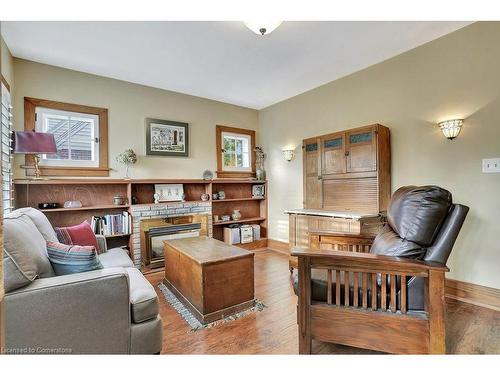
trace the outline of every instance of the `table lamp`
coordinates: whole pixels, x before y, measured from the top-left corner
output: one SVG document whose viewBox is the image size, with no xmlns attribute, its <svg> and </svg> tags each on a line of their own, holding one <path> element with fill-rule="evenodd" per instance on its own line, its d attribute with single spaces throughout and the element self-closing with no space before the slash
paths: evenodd
<svg viewBox="0 0 500 375">
<path fill-rule="evenodd" d="M 13 148 L 15 154 L 27 154 L 34 155 L 35 179 L 41 179 L 39 164 L 40 158 L 39 154 L 53 154 L 57 153 L 57 148 L 55 142 L 54 135 L 49 133 L 44 133 L 32 131 L 16 131 L 13 135 Z"/>
</svg>

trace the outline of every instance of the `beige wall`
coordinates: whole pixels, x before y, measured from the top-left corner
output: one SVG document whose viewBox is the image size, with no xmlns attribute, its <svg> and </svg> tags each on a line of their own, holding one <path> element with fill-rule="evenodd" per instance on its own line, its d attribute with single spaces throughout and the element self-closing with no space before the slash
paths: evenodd
<svg viewBox="0 0 500 375">
<path fill-rule="evenodd" d="M 287 241 L 288 225 L 284 209 L 302 206 L 302 167 L 300 143 L 303 138 L 372 123 L 381 123 L 391 128 L 392 154 L 392 189 L 409 184 L 437 184 L 452 191 L 455 201 L 471 206 L 471 210 L 448 264 L 451 269 L 449 277 L 500 289 L 500 174 L 481 174 L 481 158 L 500 157 L 500 23 L 481 23 L 470 26 L 389 60 L 262 110 L 259 114 L 261 143 L 268 154 L 267 165 L 269 192 L 270 238 Z M 460 136 L 452 141 L 445 139 L 436 125 L 438 121 L 458 117 L 466 119 Z M 296 147 L 297 158 L 289 163 L 282 159 L 281 148 Z"/>
<path fill-rule="evenodd" d="M 1 60 L 1 73 L 6 80 L 12 88 L 13 84 L 13 59 L 11 54 L 8 48 L 3 39 L 0 36 Z"/>
<path fill-rule="evenodd" d="M 204 169 L 216 170 L 215 137 L 215 125 L 221 124 L 252 129 L 258 129 L 258 113 L 254 110 L 210 100 L 144 86 L 41 64 L 14 58 L 14 70 L 16 81 L 13 103 L 14 111 L 14 127 L 18 130 L 23 129 L 23 100 L 25 96 L 107 108 L 109 112 L 109 137 L 110 167 L 118 170 L 111 172 L 110 177 L 121 178 L 124 174 L 124 168 L 115 161 L 116 155 L 129 147 L 134 149 L 139 158 L 138 162 L 131 170 L 131 178 L 201 178 Z M 188 122 L 190 127 L 190 158 L 145 156 L 145 125 L 144 121 L 147 117 L 184 122 Z M 15 177 L 20 178 L 25 174 L 19 167 L 25 160 L 17 155 L 16 160 Z"/>
</svg>

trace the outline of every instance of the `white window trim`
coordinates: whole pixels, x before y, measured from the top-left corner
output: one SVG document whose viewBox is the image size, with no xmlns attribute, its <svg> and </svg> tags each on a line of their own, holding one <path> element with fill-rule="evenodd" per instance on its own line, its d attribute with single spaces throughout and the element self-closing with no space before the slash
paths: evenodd
<svg viewBox="0 0 500 375">
<path fill-rule="evenodd" d="M 222 171 L 229 172 L 252 172 L 252 149 L 251 151 L 252 143 L 252 138 L 250 135 L 246 134 L 230 132 L 226 132 L 222 131 L 221 134 L 221 141 L 222 149 L 224 149 L 224 139 L 226 136 L 230 137 L 239 138 L 243 138 L 247 139 L 248 143 L 248 167 L 230 167 L 224 165 L 224 156 L 222 156 Z"/>
<path fill-rule="evenodd" d="M 3 149 L 0 153 L 1 167 L 2 178 L 2 209 L 3 215 L 12 211 L 13 207 L 13 160 L 12 149 L 9 145 L 8 156 L 9 160 L 5 163 L 8 167 L 6 171 L 3 168 L 4 163 L 2 159 L 4 156 Z M 3 126 L 7 124 L 7 130 L 9 138 L 8 142 L 11 143 L 10 136 L 12 132 L 12 115 L 11 96 L 5 85 L 2 82 L 1 87 L 1 95 L 0 116 L 5 117 L 8 122 L 9 123 L 5 124 L 3 117 L 1 123 L 2 128 L 0 132 L 4 131 Z M 4 189 L 8 193 L 6 199 L 4 199 Z M 2 142 L 2 148 L 6 146 Z M 4 136 L 1 133 L 0 136 Z M 8 189 L 4 188 L 8 187 Z"/>
<path fill-rule="evenodd" d="M 41 166 L 79 167 L 99 167 L 100 160 L 99 157 L 99 143 L 94 140 L 99 139 L 99 116 L 92 114 L 75 112 L 41 107 L 35 107 L 36 118 L 35 129 L 39 132 L 46 132 L 43 121 L 44 117 L 44 114 L 51 114 L 57 116 L 75 118 L 84 118 L 86 119 L 91 118 L 94 122 L 94 127 L 92 130 L 91 138 L 93 139 L 92 156 L 92 160 L 61 160 L 47 159 L 45 155 L 41 155 L 40 162 Z"/>
</svg>

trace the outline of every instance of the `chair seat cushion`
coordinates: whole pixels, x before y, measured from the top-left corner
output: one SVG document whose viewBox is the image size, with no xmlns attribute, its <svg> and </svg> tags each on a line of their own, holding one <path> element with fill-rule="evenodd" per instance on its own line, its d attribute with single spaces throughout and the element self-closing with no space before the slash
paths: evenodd
<svg viewBox="0 0 500 375">
<path fill-rule="evenodd" d="M 134 265 L 130 258 L 124 250 L 120 248 L 111 248 L 107 252 L 99 254 L 99 259 L 104 268 L 109 268 L 122 267 L 126 268 L 130 267 L 134 267 Z"/>
<path fill-rule="evenodd" d="M 54 270 L 57 276 L 76 273 L 92 271 L 103 268 L 97 255 L 95 247 L 89 246 L 68 245 L 56 242 L 49 242 L 47 244 L 47 254 Z"/>
<path fill-rule="evenodd" d="M 127 268 L 125 269 L 129 276 L 131 313 L 133 323 L 139 323 L 156 317 L 159 311 L 158 298 L 152 285 L 150 284 L 139 270 L 135 268 Z"/>
</svg>

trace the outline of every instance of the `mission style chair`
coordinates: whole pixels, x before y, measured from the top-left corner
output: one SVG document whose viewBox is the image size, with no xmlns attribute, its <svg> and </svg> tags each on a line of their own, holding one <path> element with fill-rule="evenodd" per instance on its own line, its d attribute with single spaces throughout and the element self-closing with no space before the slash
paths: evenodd
<svg viewBox="0 0 500 375">
<path fill-rule="evenodd" d="M 311 354 L 311 339 L 391 353 L 422 353 L 445 354 L 445 308 L 444 285 L 447 260 L 467 214 L 468 207 L 452 203 L 451 193 L 436 186 L 407 186 L 396 191 L 391 200 L 387 215 L 387 224 L 375 238 L 371 246 L 367 245 L 366 237 L 361 237 L 358 244 L 356 235 L 331 235 L 327 240 L 334 250 L 316 249 L 294 249 L 291 254 L 298 257 L 298 270 L 294 274 L 294 287 L 298 297 L 299 354 Z"/>
</svg>

